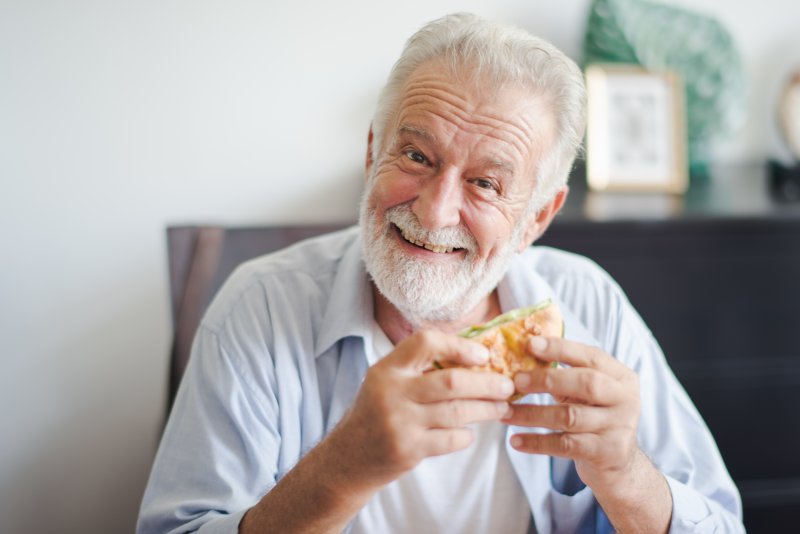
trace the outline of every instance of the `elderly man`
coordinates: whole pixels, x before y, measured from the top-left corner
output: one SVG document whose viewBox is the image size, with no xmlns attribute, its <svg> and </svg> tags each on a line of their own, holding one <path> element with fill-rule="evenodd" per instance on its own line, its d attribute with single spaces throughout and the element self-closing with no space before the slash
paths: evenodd
<svg viewBox="0 0 800 534">
<path fill-rule="evenodd" d="M 410 39 L 382 94 L 369 136 L 359 227 L 312 240 L 241 266 L 212 304 L 197 334 L 192 357 L 162 441 L 140 512 L 139 532 L 504 532 L 742 532 L 740 501 L 709 432 L 667 366 L 659 347 L 616 284 L 592 262 L 557 250 L 528 246 L 541 236 L 566 200 L 566 179 L 584 134 L 585 93 L 580 70 L 556 48 L 536 37 L 468 15 L 452 15 L 428 24 Z M 486 348 L 455 333 L 509 310 L 550 298 L 561 306 L 567 338 L 530 338 L 528 353 L 558 366 L 509 377 L 460 367 L 431 370 L 432 361 L 445 360 L 466 366 L 486 361 Z M 526 395 L 519 404 L 506 402 L 514 390 Z"/>
</svg>

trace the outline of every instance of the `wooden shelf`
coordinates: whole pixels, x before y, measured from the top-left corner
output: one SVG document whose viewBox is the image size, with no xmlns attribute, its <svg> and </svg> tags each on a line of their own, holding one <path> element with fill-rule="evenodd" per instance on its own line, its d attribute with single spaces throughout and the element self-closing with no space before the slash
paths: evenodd
<svg viewBox="0 0 800 534">
<path fill-rule="evenodd" d="M 603 192 L 587 190 L 584 167 L 577 165 L 570 179 L 570 193 L 567 203 L 556 221 L 626 222 L 727 220 L 800 219 L 800 204 L 782 201 L 772 194 L 765 165 L 729 166 L 713 167 L 709 178 L 692 181 L 686 194 Z"/>
</svg>

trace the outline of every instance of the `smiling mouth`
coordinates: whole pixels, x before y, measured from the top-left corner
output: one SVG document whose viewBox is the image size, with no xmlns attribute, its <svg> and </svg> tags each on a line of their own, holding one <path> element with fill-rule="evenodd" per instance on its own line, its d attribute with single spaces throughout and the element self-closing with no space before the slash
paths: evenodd
<svg viewBox="0 0 800 534">
<path fill-rule="evenodd" d="M 445 246 L 427 243 L 417 240 L 406 231 L 400 228 L 396 225 L 393 225 L 401 237 L 407 242 L 420 248 L 422 248 L 435 253 L 446 254 L 454 252 L 458 252 L 464 250 L 463 248 Z"/>
</svg>

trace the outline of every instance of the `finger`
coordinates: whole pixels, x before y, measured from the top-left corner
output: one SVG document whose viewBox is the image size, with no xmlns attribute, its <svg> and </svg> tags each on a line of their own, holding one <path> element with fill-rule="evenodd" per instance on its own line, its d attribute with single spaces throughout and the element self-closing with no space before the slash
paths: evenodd
<svg viewBox="0 0 800 534">
<path fill-rule="evenodd" d="M 512 425 L 528 427 L 540 427 L 574 433 L 597 433 L 608 427 L 610 414 L 606 409 L 573 404 L 565 404 L 561 405 L 512 405 L 508 415 L 502 419 L 503 423 Z"/>
<path fill-rule="evenodd" d="M 507 377 L 498 373 L 460 368 L 448 368 L 450 369 L 437 370 L 427 373 L 415 379 L 410 386 L 408 394 L 412 400 L 421 403 L 427 403 L 453 399 L 484 399 L 505 400 L 514 393 L 514 383 Z"/>
<path fill-rule="evenodd" d="M 549 368 L 517 373 L 514 379 L 517 390 L 523 393 L 548 393 L 558 398 L 598 406 L 611 406 L 622 402 L 625 398 L 625 387 L 614 378 L 602 372 L 589 368 L 572 367 L 568 368 Z"/>
<path fill-rule="evenodd" d="M 483 365 L 488 359 L 488 349 L 479 343 L 462 338 L 454 335 L 432 330 L 422 330 L 416 332 L 401 342 L 392 354 L 386 358 L 387 362 L 398 363 L 403 366 L 412 368 L 419 371 L 428 369 L 435 360 L 448 361 L 466 366 Z"/>
<path fill-rule="evenodd" d="M 598 446 L 598 437 L 594 434 L 553 433 L 547 434 L 522 433 L 511 436 L 510 445 L 515 449 L 522 452 L 540 454 L 575 459 L 584 459 L 593 457 Z"/>
<path fill-rule="evenodd" d="M 531 336 L 526 345 L 526 349 L 531 355 L 546 361 L 563 363 L 573 367 L 584 367 L 591 368 L 606 372 L 615 377 L 629 370 L 624 365 L 598 347 L 591 346 L 562 338 Z"/>
<path fill-rule="evenodd" d="M 427 427 L 440 429 L 462 427 L 474 423 L 486 421 L 498 420 L 509 413 L 509 405 L 505 402 L 499 402 L 472 400 L 455 400 L 424 405 L 425 423 Z"/>
<path fill-rule="evenodd" d="M 452 428 L 448 429 L 431 429 L 427 431 L 419 444 L 424 457 L 441 455 L 451 453 L 466 448 L 473 442 L 474 438 L 472 430 L 468 428 Z"/>
</svg>

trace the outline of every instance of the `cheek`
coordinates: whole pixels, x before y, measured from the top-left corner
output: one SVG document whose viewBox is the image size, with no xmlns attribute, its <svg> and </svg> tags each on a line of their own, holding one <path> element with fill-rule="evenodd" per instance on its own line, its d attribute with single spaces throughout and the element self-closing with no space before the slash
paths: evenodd
<svg viewBox="0 0 800 534">
<path fill-rule="evenodd" d="M 370 194 L 368 203 L 370 207 L 382 212 L 390 208 L 413 200 L 417 194 L 417 185 L 415 180 L 401 177 L 397 177 L 386 174 L 379 174 L 374 177 L 375 182 Z"/>
<path fill-rule="evenodd" d="M 467 216 L 467 220 L 464 221 L 468 229 L 476 240 L 479 246 L 479 254 L 482 259 L 486 259 L 492 257 L 501 251 L 504 247 L 511 239 L 514 227 L 513 221 L 499 210 L 494 209 L 490 210 L 471 210 Z"/>
</svg>

